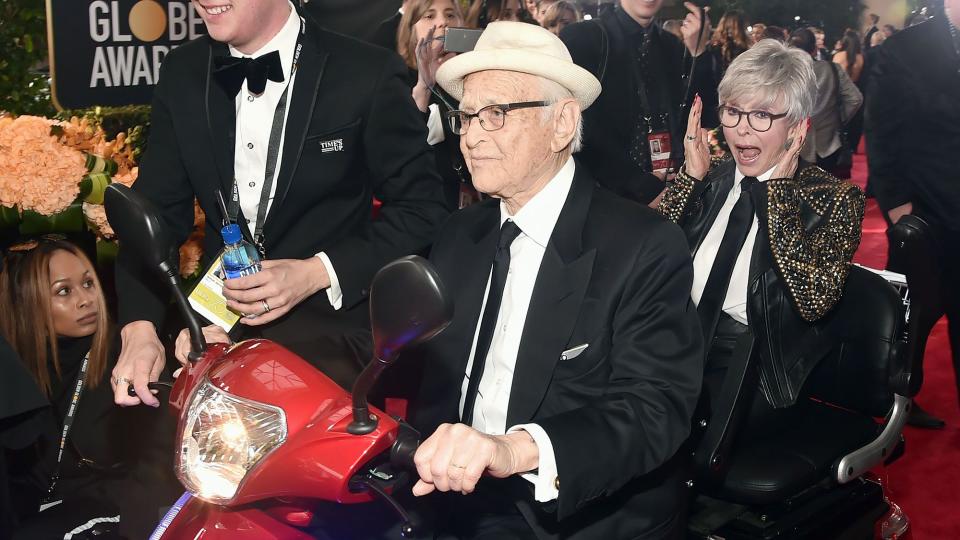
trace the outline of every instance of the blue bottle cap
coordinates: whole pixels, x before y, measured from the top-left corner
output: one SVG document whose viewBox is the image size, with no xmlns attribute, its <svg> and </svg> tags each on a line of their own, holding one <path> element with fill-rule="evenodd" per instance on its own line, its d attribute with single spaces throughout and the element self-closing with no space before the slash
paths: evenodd
<svg viewBox="0 0 960 540">
<path fill-rule="evenodd" d="M 221 230 L 221 235 L 225 244 L 234 244 L 239 243 L 242 239 L 242 233 L 238 224 L 230 224 L 225 226 Z"/>
</svg>

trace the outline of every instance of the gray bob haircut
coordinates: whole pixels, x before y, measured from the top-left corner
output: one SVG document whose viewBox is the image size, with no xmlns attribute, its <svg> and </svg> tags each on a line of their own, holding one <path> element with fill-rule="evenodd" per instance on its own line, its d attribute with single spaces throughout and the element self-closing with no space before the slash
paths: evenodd
<svg viewBox="0 0 960 540">
<path fill-rule="evenodd" d="M 759 106 L 768 108 L 780 99 L 786 108 L 787 119 L 793 124 L 811 116 L 817 94 L 817 83 L 810 54 L 799 49 L 790 47 L 773 39 L 764 39 L 734 59 L 726 71 L 718 89 L 720 104 L 747 99 L 756 99 L 760 101 Z M 784 111 L 772 111 L 768 112 L 779 113 Z"/>
</svg>

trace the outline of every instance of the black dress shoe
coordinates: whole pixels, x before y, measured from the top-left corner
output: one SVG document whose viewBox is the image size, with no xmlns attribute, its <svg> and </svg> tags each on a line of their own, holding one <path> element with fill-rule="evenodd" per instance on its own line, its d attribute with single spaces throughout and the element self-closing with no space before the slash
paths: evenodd
<svg viewBox="0 0 960 540">
<path fill-rule="evenodd" d="M 907 424 L 914 427 L 929 429 L 941 429 L 945 427 L 945 421 L 929 414 L 924 410 L 915 402 L 914 402 L 909 413 L 908 412 Z"/>
</svg>

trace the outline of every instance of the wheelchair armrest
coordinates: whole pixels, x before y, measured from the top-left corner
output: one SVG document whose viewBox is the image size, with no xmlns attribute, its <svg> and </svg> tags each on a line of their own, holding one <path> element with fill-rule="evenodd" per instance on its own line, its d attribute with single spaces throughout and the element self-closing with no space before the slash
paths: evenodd
<svg viewBox="0 0 960 540">
<path fill-rule="evenodd" d="M 753 334 L 749 332 L 738 337 L 718 399 L 714 401 L 716 409 L 711 411 L 704 434 L 698 444 L 694 454 L 694 462 L 696 477 L 707 481 L 720 481 L 726 469 L 730 450 L 743 419 L 749 411 L 755 395 L 759 377 L 753 366 L 757 352 Z"/>
<path fill-rule="evenodd" d="M 876 438 L 864 446 L 853 451 L 842 457 L 835 466 L 834 471 L 836 479 L 841 485 L 859 477 L 871 468 L 885 461 L 900 441 L 902 431 L 906 422 L 911 403 L 911 398 L 895 393 L 893 404 L 888 414 L 881 432 Z"/>
</svg>

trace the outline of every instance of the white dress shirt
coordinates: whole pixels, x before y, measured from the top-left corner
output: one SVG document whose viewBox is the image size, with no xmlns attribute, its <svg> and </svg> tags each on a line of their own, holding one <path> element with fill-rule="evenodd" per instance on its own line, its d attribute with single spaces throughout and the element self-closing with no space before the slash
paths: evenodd
<svg viewBox="0 0 960 540">
<path fill-rule="evenodd" d="M 232 56 L 254 58 L 278 50 L 285 79 L 281 82 L 267 81 L 264 92 L 258 95 L 251 93 L 245 79 L 235 100 L 236 114 L 236 134 L 234 168 L 240 207 L 252 236 L 256 228 L 258 212 L 267 166 L 268 147 L 274 115 L 282 95 L 288 87 L 287 103 L 274 172 L 274 176 L 267 204 L 267 212 L 273 202 L 277 187 L 277 179 L 282 158 L 286 123 L 290 110 L 291 95 L 296 73 L 293 69 L 294 56 L 302 22 L 297 12 L 291 4 L 288 18 L 281 30 L 261 48 L 248 56 L 231 46 L 229 50 Z M 342 294 L 336 274 L 329 258 L 322 252 L 317 254 L 326 268 L 331 284 L 327 292 L 328 298 L 335 309 L 340 309 L 342 302 Z"/>
<path fill-rule="evenodd" d="M 720 244 L 729 221 L 730 214 L 742 191 L 740 183 L 744 176 L 737 167 L 735 171 L 735 182 L 712 225 L 694 256 L 694 275 L 691 296 L 694 303 L 698 305 L 703 294 L 705 286 L 719 250 Z M 747 295 L 750 261 L 759 228 L 755 211 L 750 230 L 736 260 L 725 298 L 722 304 L 722 310 L 741 324 L 748 324 L 747 315 Z M 766 182 L 772 175 L 772 168 L 756 178 L 760 182 Z"/>
<path fill-rule="evenodd" d="M 571 187 L 575 169 L 574 160 L 570 158 L 550 182 L 514 215 L 509 215 L 505 205 L 500 203 L 500 224 L 511 218 L 522 232 L 510 246 L 510 264 L 504 288 L 497 321 L 485 361 L 485 366 L 474 408 L 473 427 L 482 432 L 496 435 L 523 430 L 528 432 L 536 443 L 539 453 L 539 465 L 536 473 L 525 473 L 521 476 L 534 484 L 536 501 L 544 502 L 558 498 L 555 482 L 557 475 L 555 455 L 549 438 L 543 429 L 535 424 L 514 425 L 507 431 L 506 420 L 517 357 L 530 302 L 541 264 L 548 242 Z M 459 407 L 462 416 L 465 397 L 476 349 L 480 322 L 484 314 L 482 307 L 477 319 L 476 328 L 462 385 Z M 488 276 L 483 306 L 489 293 L 490 281 Z"/>
</svg>

